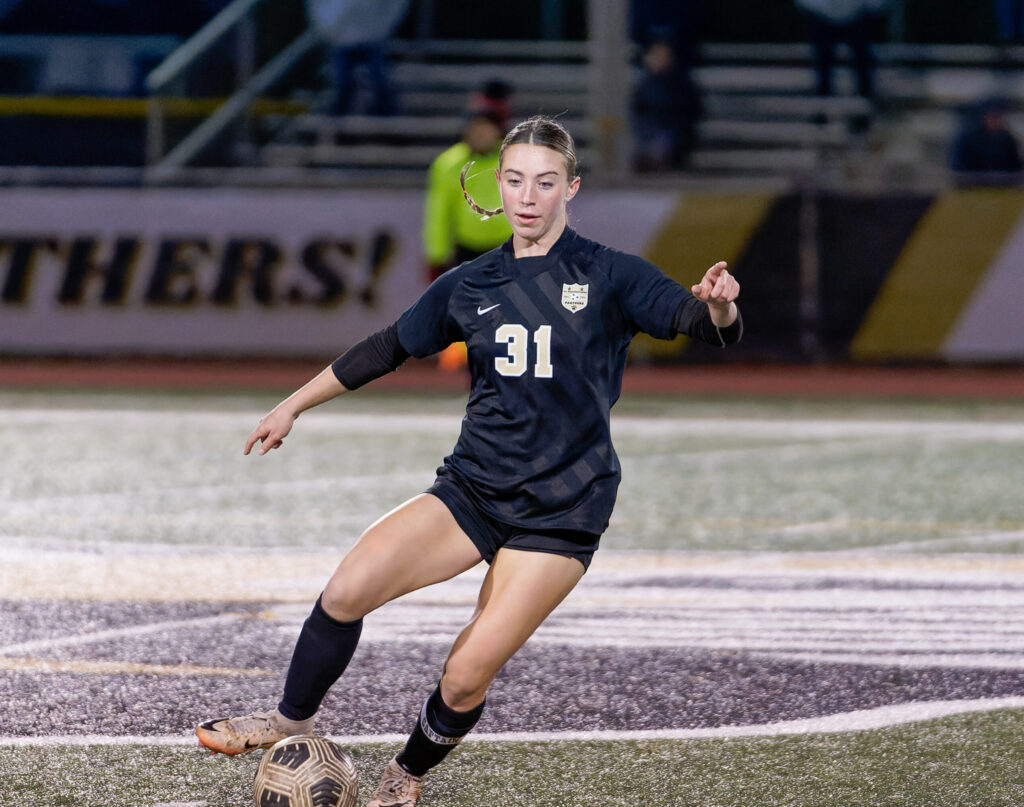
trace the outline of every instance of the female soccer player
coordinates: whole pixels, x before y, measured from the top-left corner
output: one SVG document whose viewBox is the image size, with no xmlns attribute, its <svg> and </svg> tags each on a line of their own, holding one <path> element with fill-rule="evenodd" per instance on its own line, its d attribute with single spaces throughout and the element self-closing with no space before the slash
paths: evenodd
<svg viewBox="0 0 1024 807">
<path fill-rule="evenodd" d="M 201 745 L 229 755 L 266 747 L 287 736 L 310 732 L 320 702 L 345 669 L 355 649 L 365 615 L 402 594 L 454 577 L 484 560 L 489 564 L 473 617 L 452 645 L 436 689 L 427 699 L 403 750 L 390 762 L 368 807 L 415 807 L 425 774 L 451 751 L 480 719 L 488 688 L 500 670 L 584 575 L 612 510 L 621 471 L 608 431 L 610 410 L 619 395 L 629 342 L 639 330 L 665 339 L 683 333 L 723 347 L 739 340 L 743 326 L 735 303 L 740 286 L 719 261 L 688 291 L 648 262 L 583 238 L 567 226 L 567 204 L 580 188 L 574 142 L 560 123 L 535 117 L 514 127 L 504 139 L 497 175 L 503 208 L 479 213 L 507 215 L 514 234 L 505 244 L 440 276 L 395 323 L 358 344 L 262 418 L 246 442 L 246 454 L 259 442 L 259 455 L 280 447 L 300 413 L 394 370 L 410 356 L 427 357 L 459 339 L 467 343 L 472 387 L 460 436 L 430 488 L 372 524 L 338 566 L 300 632 L 278 706 L 273 711 L 207 721 L 196 728 Z"/>
</svg>

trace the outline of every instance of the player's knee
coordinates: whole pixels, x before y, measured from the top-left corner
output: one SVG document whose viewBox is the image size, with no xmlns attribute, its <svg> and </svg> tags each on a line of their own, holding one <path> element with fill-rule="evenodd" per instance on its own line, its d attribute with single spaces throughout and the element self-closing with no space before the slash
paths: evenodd
<svg viewBox="0 0 1024 807">
<path fill-rule="evenodd" d="M 337 583 L 332 579 L 325 588 L 321 597 L 321 605 L 328 615 L 339 622 L 351 622 L 363 618 L 368 611 L 359 595 L 352 587 Z"/>
<path fill-rule="evenodd" d="M 452 658 L 447 662 L 441 681 L 442 698 L 449 707 L 457 711 L 467 711 L 482 703 L 494 675 L 489 669 L 476 664 L 469 664 L 457 658 Z"/>
</svg>

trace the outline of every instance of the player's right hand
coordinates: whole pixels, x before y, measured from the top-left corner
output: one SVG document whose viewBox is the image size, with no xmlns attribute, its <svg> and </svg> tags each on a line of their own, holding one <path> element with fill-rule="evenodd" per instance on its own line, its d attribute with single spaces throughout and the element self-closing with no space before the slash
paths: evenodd
<svg viewBox="0 0 1024 807">
<path fill-rule="evenodd" d="M 272 449 L 279 448 L 290 431 L 295 420 L 293 416 L 278 409 L 277 408 L 259 420 L 257 427 L 249 434 L 243 454 L 248 455 L 256 443 L 260 443 L 258 454 L 263 455 Z"/>
</svg>

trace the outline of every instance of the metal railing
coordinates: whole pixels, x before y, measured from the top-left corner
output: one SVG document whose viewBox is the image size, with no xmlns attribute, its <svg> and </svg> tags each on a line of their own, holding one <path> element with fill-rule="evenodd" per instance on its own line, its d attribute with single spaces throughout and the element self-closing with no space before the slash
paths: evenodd
<svg viewBox="0 0 1024 807">
<path fill-rule="evenodd" d="M 173 179 L 182 168 L 193 163 L 249 111 L 254 101 L 281 81 L 321 41 L 302 19 L 292 19 L 294 31 L 280 30 L 289 26 L 268 25 L 265 20 L 279 20 L 289 13 L 294 17 L 295 3 L 284 0 L 234 0 L 152 72 L 146 82 L 148 91 L 146 136 L 147 179 L 158 182 Z M 198 98 L 218 98 L 214 111 L 205 118 L 181 102 Z"/>
<path fill-rule="evenodd" d="M 291 38 L 282 38 L 277 26 L 266 26 L 264 18 L 270 9 L 291 10 L 294 16 L 296 4 L 287 0 L 234 0 L 147 77 L 147 179 L 156 182 L 172 180 L 185 168 L 196 165 L 217 144 L 223 145 L 229 132 L 236 152 L 245 140 L 245 117 L 254 102 L 283 79 L 322 41 L 303 19 Z M 572 49 L 583 57 L 586 116 L 596 123 L 598 134 L 596 145 L 600 158 L 593 170 L 620 174 L 625 168 L 626 100 L 628 89 L 628 49 L 625 0 L 591 0 L 589 40 Z M 202 117 L 199 105 L 182 103 L 216 95 L 218 90 L 227 96 L 208 117 Z M 229 73 L 234 75 L 227 88 L 207 86 L 212 75 L 222 79 Z M 564 53 L 557 53 L 558 43 L 549 43 L 552 57 L 564 58 Z M 275 43 L 266 42 L 269 31 L 279 35 Z M 468 42 L 458 50 L 471 51 L 475 44 Z M 515 48 L 521 53 L 529 49 L 520 44 Z M 234 62 L 228 71 L 226 61 Z"/>
</svg>

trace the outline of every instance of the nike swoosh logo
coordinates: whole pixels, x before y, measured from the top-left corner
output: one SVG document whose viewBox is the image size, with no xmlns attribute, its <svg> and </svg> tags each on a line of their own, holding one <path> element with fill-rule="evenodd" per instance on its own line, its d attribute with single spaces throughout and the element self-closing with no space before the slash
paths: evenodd
<svg viewBox="0 0 1024 807">
<path fill-rule="evenodd" d="M 498 303 L 500 304 L 495 304 L 489 307 L 485 308 L 478 306 L 477 313 L 478 315 L 482 315 L 499 307 L 502 304 Z"/>
</svg>

